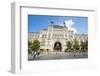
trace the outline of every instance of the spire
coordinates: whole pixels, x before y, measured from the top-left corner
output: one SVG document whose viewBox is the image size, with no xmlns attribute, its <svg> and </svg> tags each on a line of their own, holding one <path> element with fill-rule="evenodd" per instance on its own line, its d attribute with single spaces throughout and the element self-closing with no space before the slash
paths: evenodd
<svg viewBox="0 0 100 76">
<path fill-rule="evenodd" d="M 64 26 L 65 28 L 66 26 L 65 21 L 63 22 Z"/>
<path fill-rule="evenodd" d="M 51 21 L 51 25 L 54 25 L 54 23 L 55 22 Z"/>
<path fill-rule="evenodd" d="M 67 28 L 66 24 L 64 20 L 63 25 L 65 26 L 63 26 L 65 30 L 68 30 L 68 26 Z"/>
<path fill-rule="evenodd" d="M 52 27 L 53 27 L 54 23 L 55 22 L 51 21 L 49 26 Z"/>
</svg>

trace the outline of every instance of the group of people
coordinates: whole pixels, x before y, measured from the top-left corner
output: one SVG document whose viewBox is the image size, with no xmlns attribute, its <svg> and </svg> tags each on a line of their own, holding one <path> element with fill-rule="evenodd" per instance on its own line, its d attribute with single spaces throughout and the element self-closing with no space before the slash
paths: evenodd
<svg viewBox="0 0 100 76">
<path fill-rule="evenodd" d="M 39 59 L 40 52 L 38 52 L 34 51 L 33 53 L 32 51 L 33 61 L 35 59 Z"/>
</svg>

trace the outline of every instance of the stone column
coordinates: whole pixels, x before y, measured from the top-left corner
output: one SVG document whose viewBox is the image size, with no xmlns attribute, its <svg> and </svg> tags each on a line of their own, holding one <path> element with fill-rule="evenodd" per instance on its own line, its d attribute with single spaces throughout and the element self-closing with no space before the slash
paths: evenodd
<svg viewBox="0 0 100 76">
<path fill-rule="evenodd" d="M 41 42 L 42 38 L 42 33 L 40 31 L 39 39 Z"/>
</svg>

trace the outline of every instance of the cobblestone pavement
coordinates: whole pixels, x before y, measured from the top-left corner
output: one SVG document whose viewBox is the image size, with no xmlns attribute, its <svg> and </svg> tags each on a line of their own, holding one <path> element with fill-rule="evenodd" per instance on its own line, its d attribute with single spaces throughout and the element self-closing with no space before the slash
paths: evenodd
<svg viewBox="0 0 100 76">
<path fill-rule="evenodd" d="M 28 60 L 31 60 L 29 61 L 34 60 L 49 60 L 62 59 L 75 59 L 84 58 L 88 58 L 88 53 L 86 52 L 82 52 L 72 53 L 58 52 L 49 52 L 45 54 L 40 54 L 38 57 L 37 55 L 34 59 L 33 55 L 28 55 Z"/>
</svg>

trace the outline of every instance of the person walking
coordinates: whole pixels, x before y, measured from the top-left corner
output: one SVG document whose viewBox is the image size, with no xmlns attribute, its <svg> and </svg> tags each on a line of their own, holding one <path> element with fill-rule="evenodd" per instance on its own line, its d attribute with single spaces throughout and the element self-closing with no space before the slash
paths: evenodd
<svg viewBox="0 0 100 76">
<path fill-rule="evenodd" d="M 35 59 L 36 55 L 36 50 L 33 54 L 33 61 Z"/>
<path fill-rule="evenodd" d="M 37 55 L 38 60 L 39 58 L 40 52 L 38 50 Z"/>
</svg>

